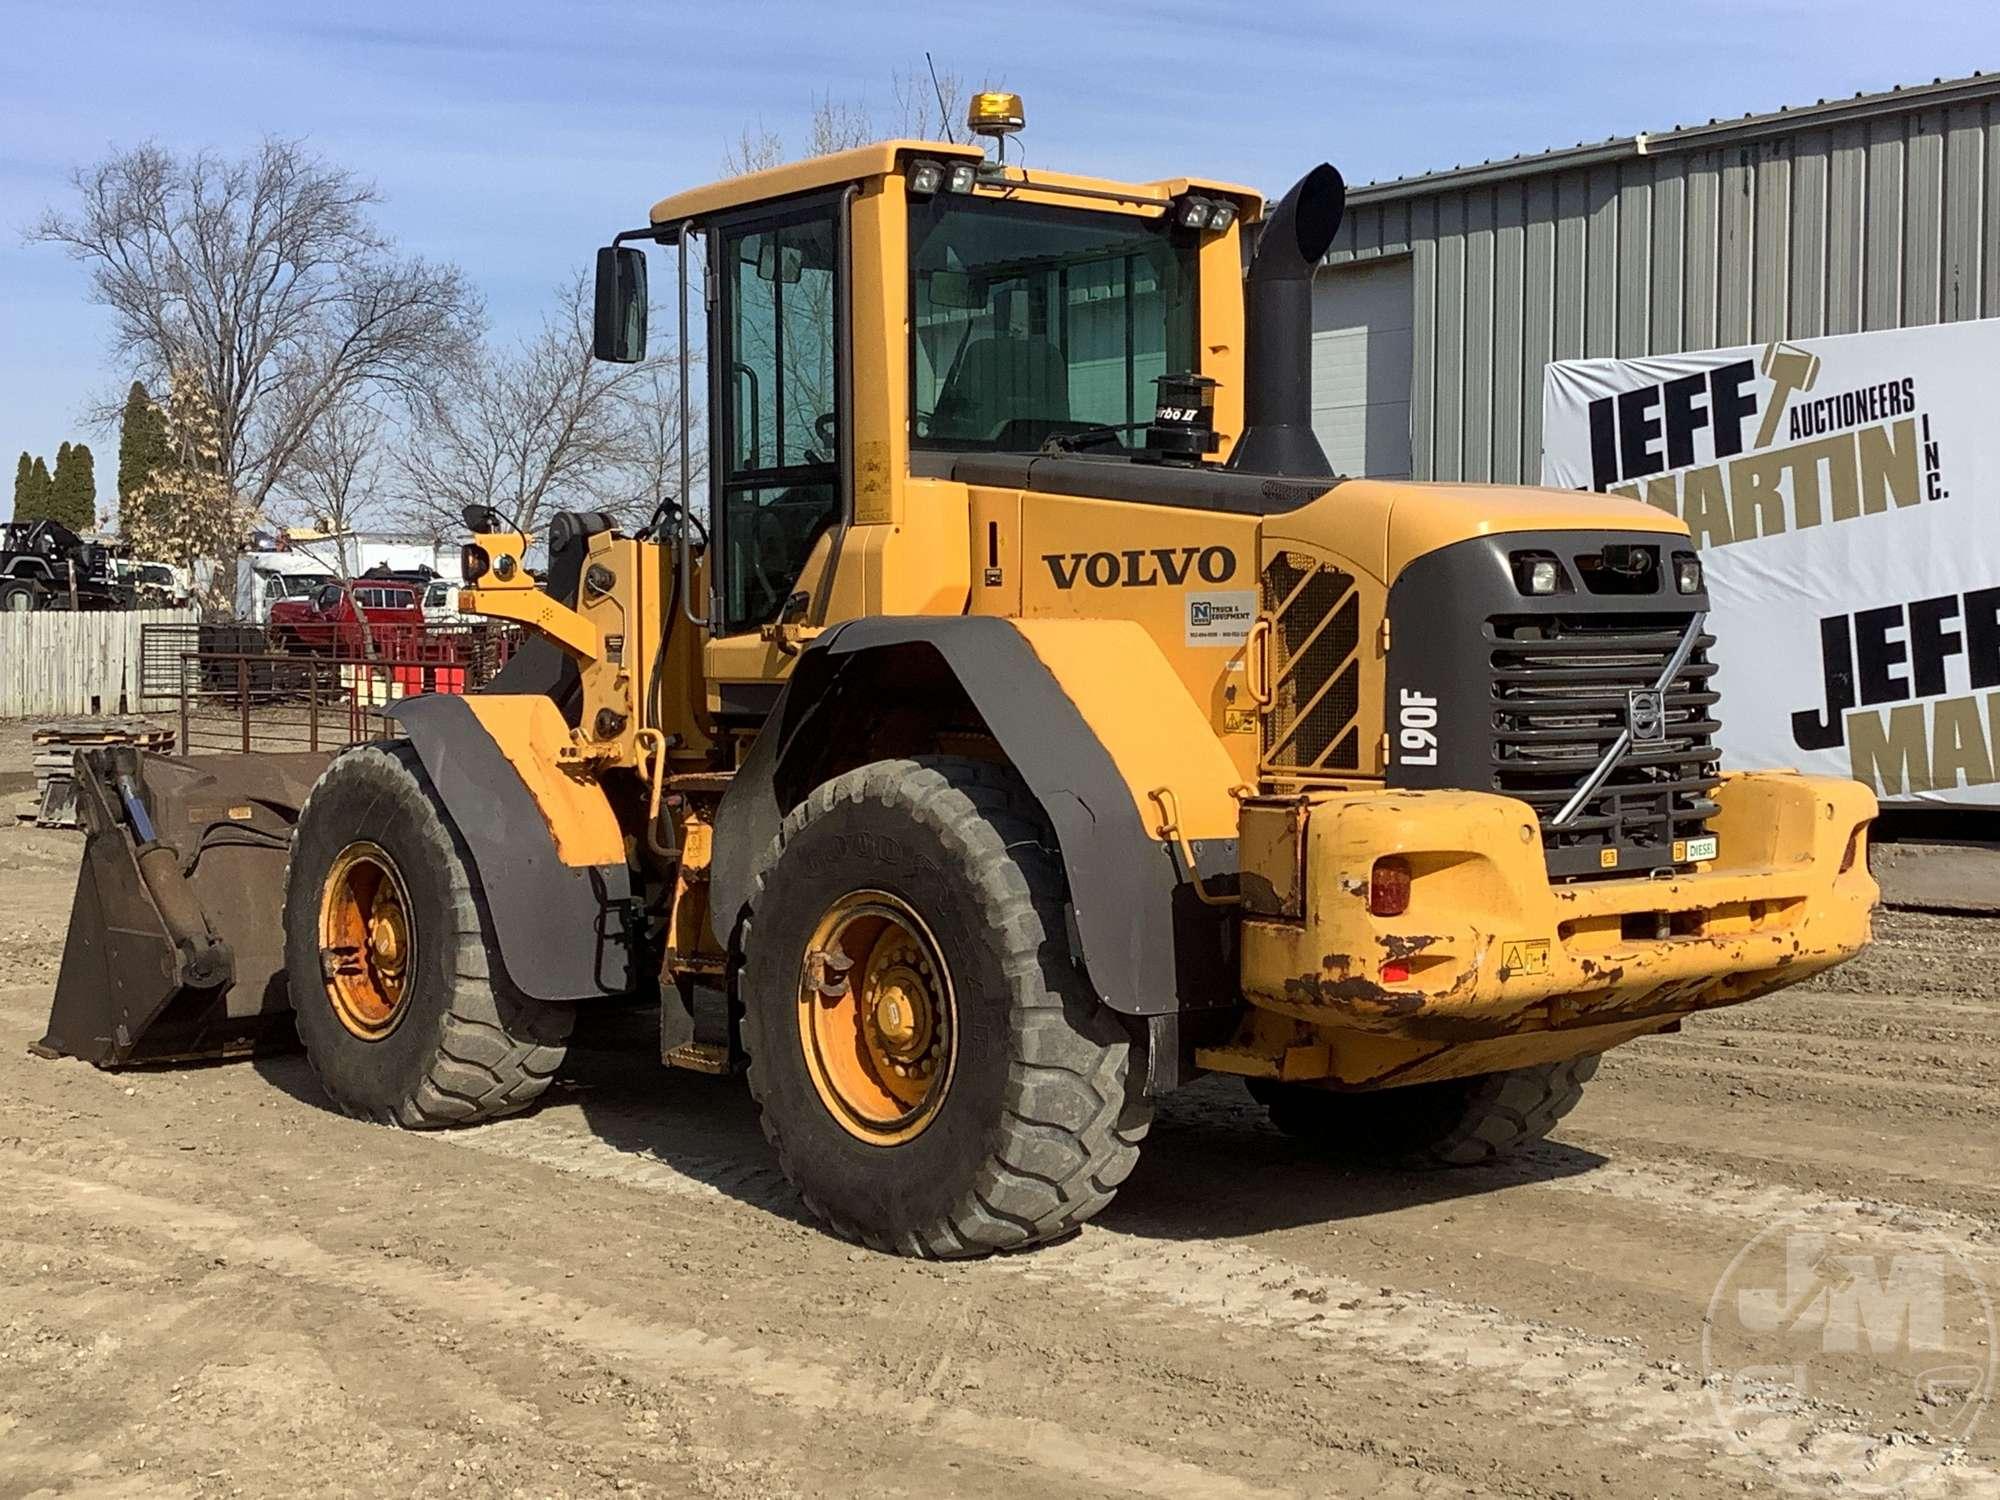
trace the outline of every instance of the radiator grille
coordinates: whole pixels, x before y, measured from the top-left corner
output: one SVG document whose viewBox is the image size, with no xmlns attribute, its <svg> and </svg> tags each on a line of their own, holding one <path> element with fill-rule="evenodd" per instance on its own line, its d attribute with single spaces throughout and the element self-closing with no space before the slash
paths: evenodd
<svg viewBox="0 0 2000 1500">
<path fill-rule="evenodd" d="M 1548 826 L 1627 725 L 1628 691 L 1653 688 L 1688 627 L 1689 615 L 1601 615 L 1496 617 L 1488 622 L 1493 712 L 1493 788 L 1531 804 L 1541 820 L 1551 874 L 1566 875 L 1637 869 L 1671 863 L 1674 842 L 1699 835 L 1717 808 L 1711 797 L 1718 781 L 1714 671 L 1707 654 L 1715 639 L 1705 633 L 1664 696 L 1665 736 L 1659 742 L 1635 745 L 1574 818 L 1558 829 Z"/>
<path fill-rule="evenodd" d="M 1266 565 L 1262 581 L 1263 609 L 1273 623 L 1269 651 L 1273 701 L 1263 718 L 1263 763 L 1277 769 L 1305 772 L 1352 771 L 1360 766 L 1360 738 L 1358 733 L 1360 604 L 1352 576 L 1303 552 L 1281 552 Z"/>
</svg>

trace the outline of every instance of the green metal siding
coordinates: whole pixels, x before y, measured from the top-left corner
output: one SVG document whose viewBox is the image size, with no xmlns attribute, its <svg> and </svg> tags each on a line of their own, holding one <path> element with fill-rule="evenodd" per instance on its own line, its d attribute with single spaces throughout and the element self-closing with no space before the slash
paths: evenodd
<svg viewBox="0 0 2000 1500">
<path fill-rule="evenodd" d="M 1644 355 L 2000 315 L 2000 81 L 1968 80 L 1921 91 L 1903 108 L 1893 95 L 1804 110 L 1794 129 L 1778 116 L 1596 148 L 1550 156 L 1547 166 L 1500 164 L 1427 189 L 1426 179 L 1357 189 L 1328 266 L 1403 254 L 1413 257 L 1412 460 L 1416 477 L 1535 483 L 1540 473 L 1542 366 L 1551 358 Z"/>
</svg>

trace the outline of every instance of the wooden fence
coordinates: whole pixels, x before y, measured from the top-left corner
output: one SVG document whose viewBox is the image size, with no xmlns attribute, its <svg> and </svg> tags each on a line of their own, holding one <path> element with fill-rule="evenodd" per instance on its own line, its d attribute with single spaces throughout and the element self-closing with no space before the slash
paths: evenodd
<svg viewBox="0 0 2000 1500">
<path fill-rule="evenodd" d="M 149 623 L 192 624 L 198 617 L 191 609 L 61 612 L 54 611 L 0 612 L 0 719 L 79 714 L 138 712 L 142 628 Z"/>
</svg>

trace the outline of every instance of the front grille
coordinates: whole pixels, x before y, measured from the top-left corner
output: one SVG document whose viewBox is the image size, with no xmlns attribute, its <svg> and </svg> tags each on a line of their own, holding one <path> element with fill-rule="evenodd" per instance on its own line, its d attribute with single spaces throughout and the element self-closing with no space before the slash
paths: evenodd
<svg viewBox="0 0 2000 1500">
<path fill-rule="evenodd" d="M 1269 768 L 1302 773 L 1357 770 L 1360 764 L 1359 689 L 1360 602 L 1352 576 L 1303 552 L 1288 551 L 1277 554 L 1265 567 L 1262 580 L 1263 608 L 1273 625 L 1269 654 L 1273 700 L 1263 716 L 1263 760 Z"/>
<path fill-rule="evenodd" d="M 1711 798 L 1718 781 L 1713 665 L 1707 654 L 1715 639 L 1705 633 L 1664 696 L 1665 739 L 1633 746 L 1605 782 L 1560 830 L 1548 826 L 1627 725 L 1628 691 L 1654 688 L 1688 625 L 1690 615 L 1619 613 L 1603 615 L 1501 616 L 1488 621 L 1492 693 L 1492 768 L 1494 789 L 1533 805 L 1540 819 L 1550 874 L 1559 876 L 1629 872 L 1675 863 L 1675 842 L 1700 835 L 1717 808 Z"/>
</svg>

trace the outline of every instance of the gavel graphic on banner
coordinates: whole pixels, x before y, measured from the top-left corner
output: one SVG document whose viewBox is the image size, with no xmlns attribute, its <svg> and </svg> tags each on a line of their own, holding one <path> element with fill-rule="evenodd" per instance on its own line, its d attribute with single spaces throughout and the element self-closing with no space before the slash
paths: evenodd
<svg viewBox="0 0 2000 1500">
<path fill-rule="evenodd" d="M 1755 445 L 1760 450 L 1768 446 L 1774 437 L 1777 425 L 1789 401 L 1794 394 L 1812 389 L 1820 369 L 1820 356 L 1791 344 L 1779 342 L 1767 346 L 1762 359 L 1762 373 L 1774 383 Z"/>
</svg>

